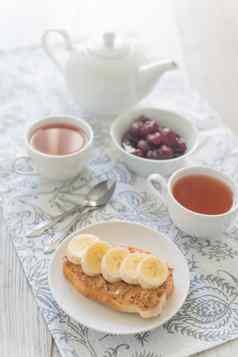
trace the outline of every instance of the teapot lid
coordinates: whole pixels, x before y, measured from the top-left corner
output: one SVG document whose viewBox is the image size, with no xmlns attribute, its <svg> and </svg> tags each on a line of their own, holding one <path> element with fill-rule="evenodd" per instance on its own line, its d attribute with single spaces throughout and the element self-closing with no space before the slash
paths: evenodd
<svg viewBox="0 0 238 357">
<path fill-rule="evenodd" d="M 131 47 L 129 43 L 124 40 L 121 36 L 117 35 L 113 32 L 105 32 L 102 36 L 93 41 L 90 42 L 87 48 L 90 53 L 90 54 L 106 59 L 120 59 L 126 56 L 128 56 Z"/>
</svg>

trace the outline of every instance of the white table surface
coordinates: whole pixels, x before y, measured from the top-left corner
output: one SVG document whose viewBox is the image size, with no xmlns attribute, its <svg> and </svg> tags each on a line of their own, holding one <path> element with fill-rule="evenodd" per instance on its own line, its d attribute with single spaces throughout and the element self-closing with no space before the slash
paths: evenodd
<svg viewBox="0 0 238 357">
<path fill-rule="evenodd" d="M 136 30 L 136 28 L 143 29 L 142 34 L 154 44 L 154 37 L 161 53 L 175 56 L 181 61 L 181 48 L 185 55 L 184 58 L 191 81 L 203 93 L 208 96 L 208 101 L 217 104 L 218 111 L 225 117 L 227 125 L 237 129 L 236 117 L 237 111 L 235 104 L 238 83 L 237 60 L 237 51 L 232 41 L 235 37 L 238 12 L 236 0 L 229 0 L 230 9 L 226 8 L 227 1 L 203 0 L 195 3 L 188 0 L 172 1 L 172 7 L 169 1 L 151 1 L 149 9 L 146 1 L 119 1 L 121 2 L 87 0 L 83 6 L 78 1 L 66 2 L 53 0 L 49 2 L 45 0 L 36 3 L 29 0 L 9 0 L 4 5 L 0 5 L 0 50 L 6 50 L 38 43 L 42 31 L 48 27 L 66 27 L 76 36 L 88 31 L 93 32 L 98 28 L 105 29 L 112 27 L 121 27 Z M 0 255 L 0 357 L 60 357 L 49 334 L 42 318 L 39 314 L 31 292 L 11 242 L 7 240 L 3 224 L 1 224 Z M 236 356 L 238 352 L 238 341 L 234 341 L 198 355 L 206 357 Z M 173 10 L 175 11 L 179 32 L 177 32 Z M 104 7 L 100 12 L 96 10 L 99 5 Z M 213 63 L 212 50 L 217 60 Z M 219 30 L 219 36 L 215 36 L 215 29 Z M 226 76 L 227 70 L 230 76 Z M 208 32 L 206 25 L 210 28 Z"/>
</svg>

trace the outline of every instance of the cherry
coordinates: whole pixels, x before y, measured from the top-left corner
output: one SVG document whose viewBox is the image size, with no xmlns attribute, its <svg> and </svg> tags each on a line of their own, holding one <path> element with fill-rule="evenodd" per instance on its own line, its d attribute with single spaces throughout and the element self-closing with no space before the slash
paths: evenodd
<svg viewBox="0 0 238 357">
<path fill-rule="evenodd" d="M 129 129 L 129 132 L 133 138 L 139 138 L 140 136 L 140 130 L 143 126 L 143 123 L 145 123 L 141 120 L 137 120 L 135 121 L 131 124 L 131 125 Z"/>
<path fill-rule="evenodd" d="M 177 138 L 176 133 L 172 130 L 168 128 L 164 128 L 161 132 L 162 138 L 161 140 L 163 144 L 170 146 L 173 146 L 177 144 Z"/>
<path fill-rule="evenodd" d="M 148 150 L 146 154 L 146 157 L 149 159 L 158 159 L 159 158 L 158 155 L 157 150 Z"/>
<path fill-rule="evenodd" d="M 147 137 L 148 144 L 149 143 L 153 145 L 158 146 L 162 143 L 162 137 L 160 133 L 161 132 L 157 132 L 153 134 L 149 134 Z"/>
<path fill-rule="evenodd" d="M 176 151 L 182 154 L 186 152 L 185 151 L 187 150 L 187 147 L 185 143 L 182 138 L 177 138 L 176 149 Z"/>
<path fill-rule="evenodd" d="M 149 146 L 148 142 L 142 139 L 140 140 L 139 140 L 137 144 L 137 148 L 143 150 L 145 152 L 149 150 Z"/>
<path fill-rule="evenodd" d="M 170 147 L 166 145 L 162 145 L 158 151 L 159 153 L 160 158 L 165 159 L 172 158 L 174 153 L 173 149 Z"/>
<path fill-rule="evenodd" d="M 135 149 L 132 153 L 133 154 L 140 157 L 145 157 L 144 151 L 139 148 Z"/>
<path fill-rule="evenodd" d="M 142 138 L 144 138 L 148 135 L 154 133 L 159 130 L 159 124 L 154 120 L 147 120 L 144 124 L 140 129 L 140 134 Z"/>
</svg>

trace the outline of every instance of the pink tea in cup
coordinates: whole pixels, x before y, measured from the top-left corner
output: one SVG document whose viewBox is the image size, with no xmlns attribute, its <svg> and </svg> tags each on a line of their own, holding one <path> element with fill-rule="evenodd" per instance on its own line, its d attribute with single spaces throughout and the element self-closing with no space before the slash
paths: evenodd
<svg viewBox="0 0 238 357">
<path fill-rule="evenodd" d="M 30 143 L 33 148 L 45 154 L 50 155 L 67 155 L 72 154 L 81 150 L 86 144 L 88 140 L 87 136 L 84 130 L 77 126 L 73 124 L 65 123 L 52 123 L 50 124 L 43 125 L 35 130 L 32 134 L 30 139 Z"/>
</svg>

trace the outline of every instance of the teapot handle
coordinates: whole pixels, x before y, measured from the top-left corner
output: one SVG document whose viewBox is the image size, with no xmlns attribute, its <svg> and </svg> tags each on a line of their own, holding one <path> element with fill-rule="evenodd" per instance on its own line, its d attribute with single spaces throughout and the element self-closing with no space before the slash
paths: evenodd
<svg viewBox="0 0 238 357">
<path fill-rule="evenodd" d="M 49 57 L 52 61 L 57 67 L 60 71 L 61 72 L 63 72 L 63 67 L 61 63 L 59 62 L 54 53 L 53 49 L 49 43 L 48 40 L 49 39 L 48 36 L 50 33 L 56 33 L 62 36 L 64 40 L 64 45 L 66 50 L 70 52 L 73 48 L 72 43 L 70 37 L 66 31 L 62 29 L 48 29 L 43 33 L 41 41 L 42 45 L 43 48 Z"/>
</svg>

